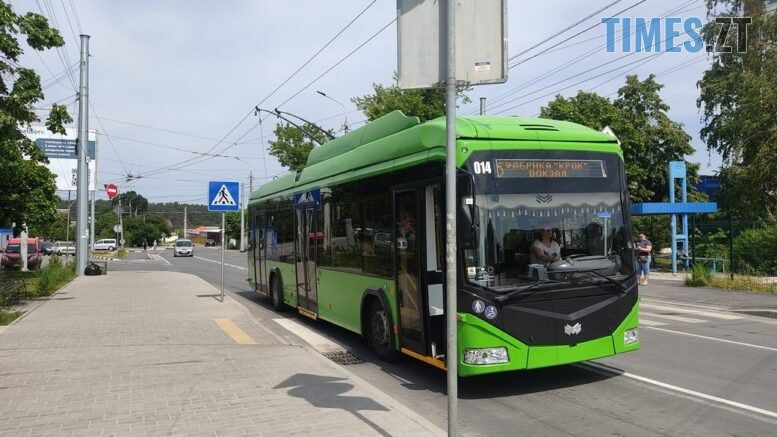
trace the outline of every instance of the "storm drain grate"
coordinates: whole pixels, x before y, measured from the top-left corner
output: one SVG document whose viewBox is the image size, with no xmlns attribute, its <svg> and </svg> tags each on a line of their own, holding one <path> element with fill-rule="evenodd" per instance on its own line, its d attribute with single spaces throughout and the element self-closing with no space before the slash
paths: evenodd
<svg viewBox="0 0 777 437">
<path fill-rule="evenodd" d="M 343 365 L 354 365 L 363 364 L 363 361 L 354 355 L 347 351 L 332 351 L 330 352 L 323 352 L 322 354 L 329 359 L 338 364 Z"/>
</svg>

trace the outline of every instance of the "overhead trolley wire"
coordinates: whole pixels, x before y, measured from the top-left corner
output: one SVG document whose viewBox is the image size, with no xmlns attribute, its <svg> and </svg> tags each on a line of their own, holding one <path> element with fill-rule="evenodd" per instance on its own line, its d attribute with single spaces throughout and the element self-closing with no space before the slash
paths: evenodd
<svg viewBox="0 0 777 437">
<path fill-rule="evenodd" d="M 272 91 L 249 110 L 233 128 L 209 149 L 206 153 L 211 153 L 244 123 L 254 112 L 254 108 L 262 104 L 271 97 L 281 88 L 292 79 L 349 28 L 360 17 L 378 1 L 373 0 L 328 41 L 296 70 Z M 209 158 L 191 158 L 165 167 L 160 167 L 157 171 L 163 172 L 167 169 L 183 165 L 188 166 L 203 162 Z M 234 142 L 235 143 L 246 136 L 246 134 L 256 128 L 255 125 Z M 222 153 L 232 145 L 230 145 L 216 153 Z"/>
<path fill-rule="evenodd" d="M 533 79 L 520 86 L 513 89 L 504 94 L 493 99 L 491 103 L 499 102 L 527 88 L 548 78 L 569 67 L 578 63 L 583 59 L 596 52 L 602 49 L 600 47 L 594 47 L 594 48 L 572 59 L 561 64 L 549 71 L 537 76 Z M 664 12 L 661 17 L 669 16 L 678 10 L 699 0 L 689 0 L 682 4 L 674 7 Z M 588 70 L 588 72 L 592 71 L 612 62 L 608 62 Z M 503 103 L 491 107 L 491 109 L 502 106 L 507 103 Z M 617 42 L 622 40 L 623 36 L 622 34 L 615 40 Z M 468 113 L 476 113 L 478 109 L 471 109 Z M 511 102 L 526 96 L 526 95 L 509 100 Z M 637 29 L 632 29 L 629 36 L 633 35 Z M 615 60 L 616 61 L 623 59 L 625 55 Z M 632 55 L 637 52 L 631 52 Z M 569 78 L 576 77 L 576 75 Z"/>
<path fill-rule="evenodd" d="M 527 53 L 534 49 L 579 25 L 598 14 L 609 8 L 622 1 L 623 0 L 617 0 L 603 7 L 583 18 L 563 29 L 550 36 L 538 43 L 508 58 L 508 63 L 521 56 L 522 55 Z"/>
<path fill-rule="evenodd" d="M 557 47 L 562 44 L 575 38 L 580 35 L 589 31 L 597 27 L 603 23 L 598 22 L 579 32 L 553 45 L 548 48 L 533 55 L 523 59 L 513 64 L 508 66 L 508 69 L 511 69 L 528 61 L 542 55 L 551 49 Z M 641 0 L 636 3 L 614 14 L 615 16 L 620 15 L 637 6 L 643 3 L 648 0 Z"/>
</svg>

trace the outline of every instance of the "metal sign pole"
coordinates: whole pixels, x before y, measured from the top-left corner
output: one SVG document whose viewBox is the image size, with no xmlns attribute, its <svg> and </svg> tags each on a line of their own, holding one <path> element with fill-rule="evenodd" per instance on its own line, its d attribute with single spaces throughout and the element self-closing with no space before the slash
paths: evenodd
<svg viewBox="0 0 777 437">
<path fill-rule="evenodd" d="M 452 437 L 458 436 L 458 389 L 457 310 L 457 284 L 456 205 L 456 94 L 455 21 L 456 0 L 447 0 L 447 69 L 446 92 L 446 220 L 447 224 L 446 235 L 446 301 L 445 310 L 447 333 L 446 365 L 447 369 L 448 426 L 448 435 Z"/>
<path fill-rule="evenodd" d="M 225 213 L 222 213 L 221 234 L 222 238 L 221 245 L 221 302 L 224 302 L 224 274 L 225 252 L 226 237 L 225 228 Z"/>
</svg>

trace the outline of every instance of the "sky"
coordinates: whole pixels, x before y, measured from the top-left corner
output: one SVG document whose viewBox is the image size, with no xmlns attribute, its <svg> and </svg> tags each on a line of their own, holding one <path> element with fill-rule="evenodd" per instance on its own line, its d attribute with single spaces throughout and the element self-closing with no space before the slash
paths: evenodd
<svg viewBox="0 0 777 437">
<path fill-rule="evenodd" d="M 396 6 L 396 0 L 339 0 L 169 1 L 11 0 L 16 13 L 41 12 L 60 30 L 67 44 L 61 49 L 38 53 L 28 47 L 20 62 L 37 70 L 43 79 L 45 99 L 36 105 L 42 119 L 53 102 L 66 104 L 77 121 L 78 68 L 68 68 L 79 62 L 79 33 L 89 34 L 89 128 L 98 130 L 98 185 L 114 181 L 123 191 L 135 190 L 153 202 L 206 203 L 208 180 L 237 180 L 248 184 L 252 172 L 254 188 L 286 171 L 266 152 L 276 119 L 254 116 L 253 109 L 257 104 L 266 109 L 279 108 L 338 131 L 346 120 L 353 129 L 363 125 L 365 118 L 349 99 L 371 93 L 373 83 L 390 84 L 397 65 Z M 610 17 L 660 17 L 673 10 L 676 17 L 705 17 L 704 0 L 547 0 L 540 2 L 507 0 L 508 54 L 514 56 L 611 3 L 617 3 L 564 33 L 515 59 L 526 61 L 511 69 L 505 84 L 477 86 L 468 94 L 473 103 L 459 107 L 460 114 L 476 113 L 479 97 L 486 97 L 488 114 L 534 116 L 557 93 L 570 97 L 582 89 L 613 97 L 628 74 L 657 74 L 671 119 L 683 124 L 696 151 L 688 160 L 701 164 L 701 174 L 715 174 L 721 159 L 708 151 L 699 138 L 701 124 L 696 83 L 710 63 L 706 53 L 667 53 L 656 57 L 641 52 L 622 60 L 623 52 L 608 53 L 605 49 L 606 30 L 600 19 Z M 356 20 L 299 72 L 295 72 L 359 14 Z M 570 37 L 568 41 L 535 57 L 530 57 Z M 553 73 L 555 68 L 579 57 L 577 61 Z M 331 100 L 316 93 L 322 90 Z M 126 174 L 136 176 L 129 183 Z"/>
</svg>

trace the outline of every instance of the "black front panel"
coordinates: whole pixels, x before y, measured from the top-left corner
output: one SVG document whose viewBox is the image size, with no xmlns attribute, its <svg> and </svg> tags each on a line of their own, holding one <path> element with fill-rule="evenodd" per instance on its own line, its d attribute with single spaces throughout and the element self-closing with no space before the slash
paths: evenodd
<svg viewBox="0 0 777 437">
<path fill-rule="evenodd" d="M 629 314 L 639 299 L 635 280 L 627 280 L 628 288 L 625 294 L 611 285 L 593 286 L 560 290 L 550 290 L 515 298 L 503 305 L 495 304 L 487 299 L 482 299 L 486 305 L 496 305 L 498 314 L 495 320 L 489 320 L 482 314 L 474 314 L 472 309 L 474 300 L 481 298 L 477 295 L 465 292 L 460 293 L 459 304 L 459 311 L 470 313 L 496 326 L 525 344 L 535 346 L 572 345 L 611 335 Z"/>
</svg>

